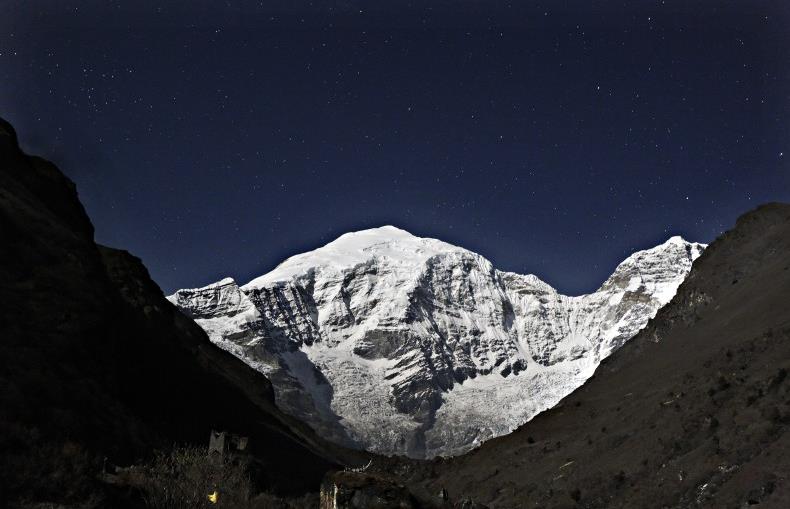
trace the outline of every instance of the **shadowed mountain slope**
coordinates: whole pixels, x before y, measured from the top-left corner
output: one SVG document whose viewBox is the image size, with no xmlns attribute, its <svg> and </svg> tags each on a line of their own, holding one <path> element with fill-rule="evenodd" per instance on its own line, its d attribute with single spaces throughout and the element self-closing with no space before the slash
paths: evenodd
<svg viewBox="0 0 790 509">
<path fill-rule="evenodd" d="M 735 227 L 711 244 L 699 258 L 672 301 L 638 335 L 601 364 L 592 378 L 553 409 L 540 415 L 510 435 L 490 441 L 469 454 L 449 460 L 439 460 L 403 470 L 414 491 L 430 498 L 445 487 L 452 497 L 468 496 L 491 507 L 661 508 L 666 507 L 790 507 L 790 376 L 790 205 L 767 204 L 739 218 Z"/>
<path fill-rule="evenodd" d="M 174 443 L 207 444 L 210 429 L 225 429 L 251 437 L 252 451 L 263 473 L 258 487 L 291 494 L 317 490 L 324 473 L 336 464 L 363 462 L 360 455 L 323 443 L 308 427 L 281 413 L 275 406 L 270 382 L 262 375 L 212 344 L 200 327 L 169 304 L 140 261 L 126 252 L 95 245 L 92 225 L 78 200 L 74 184 L 49 162 L 21 153 L 12 127 L 0 119 L 0 331 L 0 505 L 15 500 L 63 502 L 84 501 L 100 492 L 93 481 L 105 458 L 112 463 L 127 464 L 150 455 L 154 448 L 168 448 Z"/>
</svg>

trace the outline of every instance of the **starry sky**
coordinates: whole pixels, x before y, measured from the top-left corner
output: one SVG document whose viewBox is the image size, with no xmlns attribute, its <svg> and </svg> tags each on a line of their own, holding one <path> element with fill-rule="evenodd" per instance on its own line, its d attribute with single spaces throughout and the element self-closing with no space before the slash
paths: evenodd
<svg viewBox="0 0 790 509">
<path fill-rule="evenodd" d="M 566 294 L 594 291 L 626 255 L 677 235 L 708 243 L 733 224 L 738 215 L 766 201 L 790 201 L 790 29 L 790 4 L 786 0 L 530 1 L 301 2 L 129 1 L 5 0 L 0 21 L 0 114 L 16 126 L 24 149 L 52 160 L 75 181 L 100 243 L 127 249 L 141 257 L 164 291 L 199 286 L 229 275 L 244 283 L 293 254 L 318 247 L 345 232 L 389 224 L 466 247 L 489 258 L 499 269 L 536 274 Z"/>
</svg>

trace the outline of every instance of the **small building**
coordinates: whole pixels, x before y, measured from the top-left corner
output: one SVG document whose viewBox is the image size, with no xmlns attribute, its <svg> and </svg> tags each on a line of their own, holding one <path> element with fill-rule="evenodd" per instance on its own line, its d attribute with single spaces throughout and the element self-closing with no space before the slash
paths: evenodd
<svg viewBox="0 0 790 509">
<path fill-rule="evenodd" d="M 225 431 L 216 431 L 212 430 L 210 435 L 208 451 L 208 456 L 219 459 L 224 457 L 228 454 L 246 453 L 248 447 L 249 437 L 232 434 Z"/>
</svg>

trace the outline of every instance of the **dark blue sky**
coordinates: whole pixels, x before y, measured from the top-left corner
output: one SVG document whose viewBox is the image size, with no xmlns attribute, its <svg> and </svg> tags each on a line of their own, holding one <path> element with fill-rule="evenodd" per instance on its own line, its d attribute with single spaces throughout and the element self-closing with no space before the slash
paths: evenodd
<svg viewBox="0 0 790 509">
<path fill-rule="evenodd" d="M 500 269 L 537 274 L 566 293 L 594 290 L 629 252 L 656 244 L 675 234 L 706 243 L 731 226 L 738 215 L 764 201 L 790 201 L 790 52 L 790 3 L 783 1 L 653 1 L 437 2 L 343 2 L 333 7 L 288 1 L 216 7 L 220 2 L 138 2 L 9 0 L 0 19 L 0 114 L 17 126 L 24 149 L 55 161 L 76 183 L 101 243 L 125 248 L 142 258 L 165 291 L 205 284 L 229 274 L 243 282 L 269 270 L 287 256 L 320 246 L 347 231 L 388 224 L 455 243 L 485 255 Z"/>
</svg>

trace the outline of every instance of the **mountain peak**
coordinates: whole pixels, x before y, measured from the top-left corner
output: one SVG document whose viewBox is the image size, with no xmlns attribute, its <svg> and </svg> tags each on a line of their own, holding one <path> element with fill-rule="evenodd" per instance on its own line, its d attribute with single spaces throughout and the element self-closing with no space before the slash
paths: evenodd
<svg viewBox="0 0 790 509">
<path fill-rule="evenodd" d="M 195 290 L 203 290 L 217 288 L 236 284 L 235 280 L 231 277 L 226 277 L 218 281 L 210 284 L 200 288 L 192 289 Z"/>
<path fill-rule="evenodd" d="M 383 226 L 356 231 L 345 233 L 327 245 L 334 245 L 352 243 L 356 246 L 360 246 L 369 243 L 385 242 L 402 240 L 417 239 L 418 237 L 403 229 L 390 225 L 383 225 Z"/>
<path fill-rule="evenodd" d="M 703 247 L 675 236 L 658 246 L 631 254 L 596 293 L 572 297 L 562 295 L 536 277 L 499 272 L 484 257 L 439 240 L 419 237 L 394 226 L 388 225 L 344 234 L 316 250 L 290 257 L 272 271 L 240 288 L 225 286 L 197 292 L 179 292 L 173 302 L 202 325 L 216 343 L 272 377 L 279 405 L 336 442 L 384 453 L 423 457 L 461 453 L 491 437 L 507 433 L 541 411 L 552 406 L 591 375 L 600 361 L 639 331 L 674 294 Z"/>
<path fill-rule="evenodd" d="M 675 235 L 671 237 L 663 244 L 668 244 L 672 243 L 679 244 L 688 244 L 691 242 L 686 241 L 682 236 L 678 235 Z"/>
<path fill-rule="evenodd" d="M 377 232 L 397 234 L 405 234 L 411 236 L 415 236 L 407 231 L 403 229 L 393 225 L 382 225 L 382 226 L 361 230 L 351 233 L 373 232 Z"/>
<path fill-rule="evenodd" d="M 634 252 L 625 259 L 623 263 L 633 260 L 641 260 L 655 256 L 665 258 L 668 263 L 672 263 L 672 257 L 666 258 L 667 251 L 676 252 L 685 252 L 686 256 L 690 256 L 694 260 L 702 251 L 707 245 L 702 243 L 686 241 L 682 236 L 676 235 L 669 238 L 662 243 L 652 247 Z"/>
<path fill-rule="evenodd" d="M 379 227 L 347 233 L 317 249 L 290 257 L 270 272 L 253 280 L 242 288 L 246 290 L 257 288 L 276 282 L 286 281 L 316 271 L 324 271 L 337 272 L 376 260 L 384 261 L 389 264 L 412 270 L 423 264 L 429 258 L 439 254 L 466 250 L 436 239 L 418 237 L 402 229 L 389 225 Z"/>
</svg>

